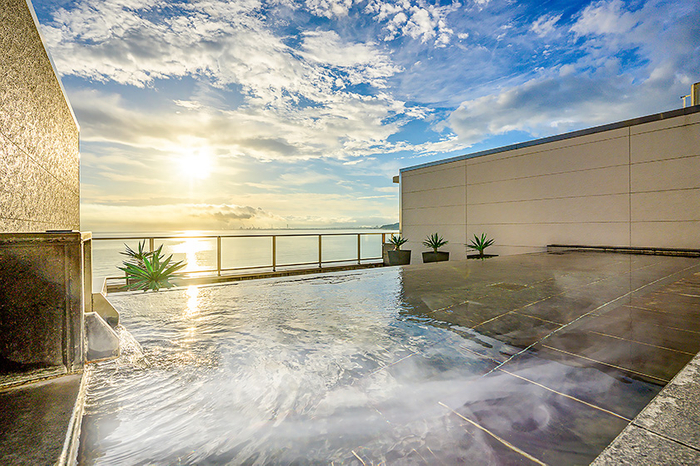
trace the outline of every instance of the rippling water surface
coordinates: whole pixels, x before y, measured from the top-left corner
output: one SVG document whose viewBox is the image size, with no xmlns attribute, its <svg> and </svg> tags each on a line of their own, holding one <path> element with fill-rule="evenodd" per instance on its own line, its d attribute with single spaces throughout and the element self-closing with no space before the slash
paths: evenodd
<svg viewBox="0 0 700 466">
<path fill-rule="evenodd" d="M 402 295 L 402 272 L 398 267 L 378 270 L 300 278 L 265 280 L 212 287 L 196 287 L 158 293 L 136 293 L 109 297 L 122 314 L 122 323 L 138 343 L 130 342 L 122 331 L 125 349 L 120 360 L 97 365 L 89 387 L 80 456 L 80 464 L 259 464 L 321 461 L 326 464 L 364 461 L 378 463 L 419 451 L 448 452 L 455 449 L 460 438 L 442 434 L 450 421 L 438 402 L 447 400 L 454 387 L 488 371 L 490 366 L 459 346 L 462 337 L 425 319 L 413 316 Z"/>
</svg>

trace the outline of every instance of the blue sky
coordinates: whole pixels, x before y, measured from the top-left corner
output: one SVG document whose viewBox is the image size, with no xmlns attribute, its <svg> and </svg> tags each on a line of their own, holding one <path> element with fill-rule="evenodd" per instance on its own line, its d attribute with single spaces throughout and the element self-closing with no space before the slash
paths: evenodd
<svg viewBox="0 0 700 466">
<path fill-rule="evenodd" d="M 42 32 L 81 126 L 82 229 L 95 231 L 348 227 L 374 226 L 398 221 L 398 186 L 390 181 L 400 168 L 466 153 L 678 108 L 693 82 L 700 81 L 700 0 L 670 1 L 556 1 L 474 0 L 465 1 L 301 0 L 182 1 L 148 0 L 33 0 Z"/>
</svg>

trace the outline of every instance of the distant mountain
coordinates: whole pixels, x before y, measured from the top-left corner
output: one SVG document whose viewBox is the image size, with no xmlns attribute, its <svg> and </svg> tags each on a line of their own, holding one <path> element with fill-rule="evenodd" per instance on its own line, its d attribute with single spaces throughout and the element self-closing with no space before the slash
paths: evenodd
<svg viewBox="0 0 700 466">
<path fill-rule="evenodd" d="M 395 222 L 397 223 L 383 225 L 380 227 L 379 227 L 380 229 L 399 230 L 399 222 Z"/>
</svg>

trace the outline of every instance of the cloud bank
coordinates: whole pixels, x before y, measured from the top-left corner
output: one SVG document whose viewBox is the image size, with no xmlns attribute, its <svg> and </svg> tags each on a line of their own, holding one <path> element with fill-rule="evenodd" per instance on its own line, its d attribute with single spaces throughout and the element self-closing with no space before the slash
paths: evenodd
<svg viewBox="0 0 700 466">
<path fill-rule="evenodd" d="M 422 0 L 200 0 L 164 2 L 160 0 L 67 0 L 41 9 L 42 30 L 82 127 L 83 195 L 87 206 L 118 206 L 125 217 L 136 216 L 140 205 L 152 206 L 157 217 L 161 205 L 195 205 L 181 210 L 186 221 L 204 225 L 232 225 L 247 221 L 262 224 L 293 219 L 313 225 L 361 219 L 379 224 L 395 222 L 397 201 L 390 179 L 401 167 L 521 140 L 536 138 L 676 108 L 692 82 L 700 80 L 697 46 L 700 41 L 700 0 L 682 2 L 601 0 L 545 4 L 530 1 L 480 0 L 433 2 Z M 210 180 L 198 184 L 173 168 L 199 155 L 212 164 Z M 86 207 L 84 219 L 98 218 L 97 208 Z M 294 198 L 297 205 L 281 202 L 279 196 Z"/>
</svg>

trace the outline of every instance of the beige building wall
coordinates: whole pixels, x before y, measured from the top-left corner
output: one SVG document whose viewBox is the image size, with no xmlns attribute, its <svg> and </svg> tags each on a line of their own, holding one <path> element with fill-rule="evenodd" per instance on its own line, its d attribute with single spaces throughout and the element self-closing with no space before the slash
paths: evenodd
<svg viewBox="0 0 700 466">
<path fill-rule="evenodd" d="M 410 240 L 406 247 L 416 251 L 426 250 L 420 243 L 428 233 L 438 232 L 451 242 L 447 247 L 452 259 L 464 259 L 467 253 L 466 244 L 474 234 L 485 233 L 497 242 L 488 251 L 503 255 L 543 251 L 548 244 L 560 244 L 684 248 L 700 249 L 700 107 L 689 108 L 495 150 L 444 162 L 409 168 L 401 170 L 401 233 Z M 420 254 L 413 253 L 413 262 L 420 262 Z"/>
<path fill-rule="evenodd" d="M 78 126 L 38 31 L 39 26 L 31 6 L 24 0 L 0 0 L 0 232 L 35 232 L 50 229 L 80 229 L 79 187 L 79 135 Z"/>
<path fill-rule="evenodd" d="M 649 245 L 660 247 L 700 249 L 700 112 L 675 118 L 654 122 L 630 128 L 630 140 L 631 162 L 630 166 L 631 186 L 630 192 L 631 212 L 631 245 L 641 247 Z"/>
</svg>

